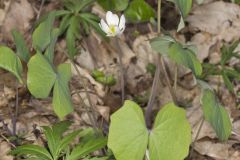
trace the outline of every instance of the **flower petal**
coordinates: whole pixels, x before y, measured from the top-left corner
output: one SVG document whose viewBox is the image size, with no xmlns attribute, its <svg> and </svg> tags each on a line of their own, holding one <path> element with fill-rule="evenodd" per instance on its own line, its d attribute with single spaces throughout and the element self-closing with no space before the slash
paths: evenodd
<svg viewBox="0 0 240 160">
<path fill-rule="evenodd" d="M 119 22 L 119 17 L 115 14 L 114 14 L 110 11 L 108 11 L 106 15 L 106 20 L 108 25 L 114 25 L 118 26 Z"/>
<path fill-rule="evenodd" d="M 125 28 L 125 26 L 126 20 L 124 15 L 122 15 L 120 19 L 119 26 L 120 30 L 123 32 Z"/>
<path fill-rule="evenodd" d="M 109 31 L 109 27 L 103 19 L 102 18 L 99 24 L 102 30 L 106 33 L 110 32 Z"/>
</svg>

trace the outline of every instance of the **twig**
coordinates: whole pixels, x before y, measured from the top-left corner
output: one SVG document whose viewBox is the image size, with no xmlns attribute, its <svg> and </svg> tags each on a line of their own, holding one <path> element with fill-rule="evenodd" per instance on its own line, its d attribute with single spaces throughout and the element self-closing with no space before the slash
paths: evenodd
<svg viewBox="0 0 240 160">
<path fill-rule="evenodd" d="M 16 133 L 16 126 L 17 120 L 19 109 L 19 100 L 18 87 L 18 83 L 16 80 L 16 94 L 15 98 L 16 96 L 15 105 L 15 112 L 12 118 L 13 131 L 12 132 L 15 137 Z"/>
<path fill-rule="evenodd" d="M 16 148 L 16 146 L 12 143 L 9 141 L 9 139 L 2 134 L 0 134 L 1 137 L 9 144 L 14 148 Z"/>
<path fill-rule="evenodd" d="M 124 68 L 122 60 L 123 53 L 121 47 L 119 43 L 119 39 L 117 38 L 115 38 L 115 39 L 119 52 L 117 52 L 119 59 L 120 70 L 121 84 L 121 99 L 122 105 L 123 105 L 125 98 L 125 79 Z"/>
<path fill-rule="evenodd" d="M 197 133 L 192 144 L 191 151 L 190 152 L 189 159 L 191 159 L 195 145 L 195 141 L 196 143 L 198 136 L 199 138 L 199 135 L 204 123 L 204 119 L 202 116 L 201 120 L 200 125 L 197 131 Z"/>
<path fill-rule="evenodd" d="M 39 19 L 42 11 L 43 6 L 45 2 L 45 0 L 42 0 L 41 3 L 38 13 L 36 19 L 37 21 Z"/>
</svg>

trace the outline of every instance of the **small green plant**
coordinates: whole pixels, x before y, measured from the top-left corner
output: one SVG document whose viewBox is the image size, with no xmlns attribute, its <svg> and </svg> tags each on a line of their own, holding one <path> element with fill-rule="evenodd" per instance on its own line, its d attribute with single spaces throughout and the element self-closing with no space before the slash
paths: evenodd
<svg viewBox="0 0 240 160">
<path fill-rule="evenodd" d="M 112 86 L 116 84 L 116 80 L 113 75 L 105 75 L 102 71 L 96 70 L 95 69 L 92 73 L 92 77 L 98 82 L 106 86 Z"/>
<path fill-rule="evenodd" d="M 64 134 L 68 129 L 71 124 L 69 121 L 63 121 L 55 124 L 51 127 L 46 126 L 42 127 L 46 138 L 47 144 L 47 148 L 38 145 L 30 144 L 20 146 L 10 152 L 13 155 L 24 156 L 24 159 L 53 160 L 58 160 L 62 159 L 67 160 L 77 160 L 89 156 L 89 154 L 102 148 L 106 146 L 107 139 L 99 134 L 97 135 L 91 128 L 85 129 L 80 129 L 67 134 Z M 78 136 L 80 139 L 78 143 L 71 148 L 70 145 Z M 105 158 L 100 158 L 103 159 Z"/>
<path fill-rule="evenodd" d="M 229 45 L 224 45 L 221 49 L 221 59 L 220 63 L 214 65 L 207 63 L 205 63 L 203 64 L 204 72 L 202 76 L 203 80 L 204 79 L 211 75 L 218 75 L 222 76 L 223 79 L 225 84 L 230 92 L 234 94 L 237 94 L 235 93 L 234 92 L 234 86 L 232 82 L 234 80 L 240 81 L 240 70 L 237 68 L 235 68 L 229 67 L 228 63 L 230 59 L 235 58 L 240 58 L 239 53 L 240 52 L 235 51 L 238 45 L 239 45 L 239 41 L 236 41 Z"/>
</svg>

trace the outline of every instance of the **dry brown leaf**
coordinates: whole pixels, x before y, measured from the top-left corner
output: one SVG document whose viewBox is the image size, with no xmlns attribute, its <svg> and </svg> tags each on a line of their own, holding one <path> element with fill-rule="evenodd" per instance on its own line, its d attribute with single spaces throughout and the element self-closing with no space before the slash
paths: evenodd
<svg viewBox="0 0 240 160">
<path fill-rule="evenodd" d="M 34 13 L 33 9 L 31 5 L 27 0 L 23 0 L 19 1 L 14 0 L 12 2 L 8 12 L 5 16 L 5 19 L 3 24 L 2 25 L 1 32 L 5 33 L 4 34 L 3 36 L 5 40 L 10 40 L 12 39 L 11 32 L 12 29 L 16 29 L 22 33 L 25 33 L 30 27 L 30 20 L 34 17 Z"/>
<path fill-rule="evenodd" d="M 11 149 L 10 144 L 0 138 L 0 154 L 1 160 L 13 160 L 13 157 L 9 155 L 7 155 L 8 153 Z"/>
</svg>

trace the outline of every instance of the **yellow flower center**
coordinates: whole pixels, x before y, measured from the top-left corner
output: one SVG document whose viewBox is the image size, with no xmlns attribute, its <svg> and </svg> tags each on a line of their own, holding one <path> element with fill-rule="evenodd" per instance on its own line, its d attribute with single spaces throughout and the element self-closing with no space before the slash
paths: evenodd
<svg viewBox="0 0 240 160">
<path fill-rule="evenodd" d="M 109 28 L 110 32 L 114 34 L 116 31 L 116 29 L 114 25 L 110 25 Z"/>
</svg>

